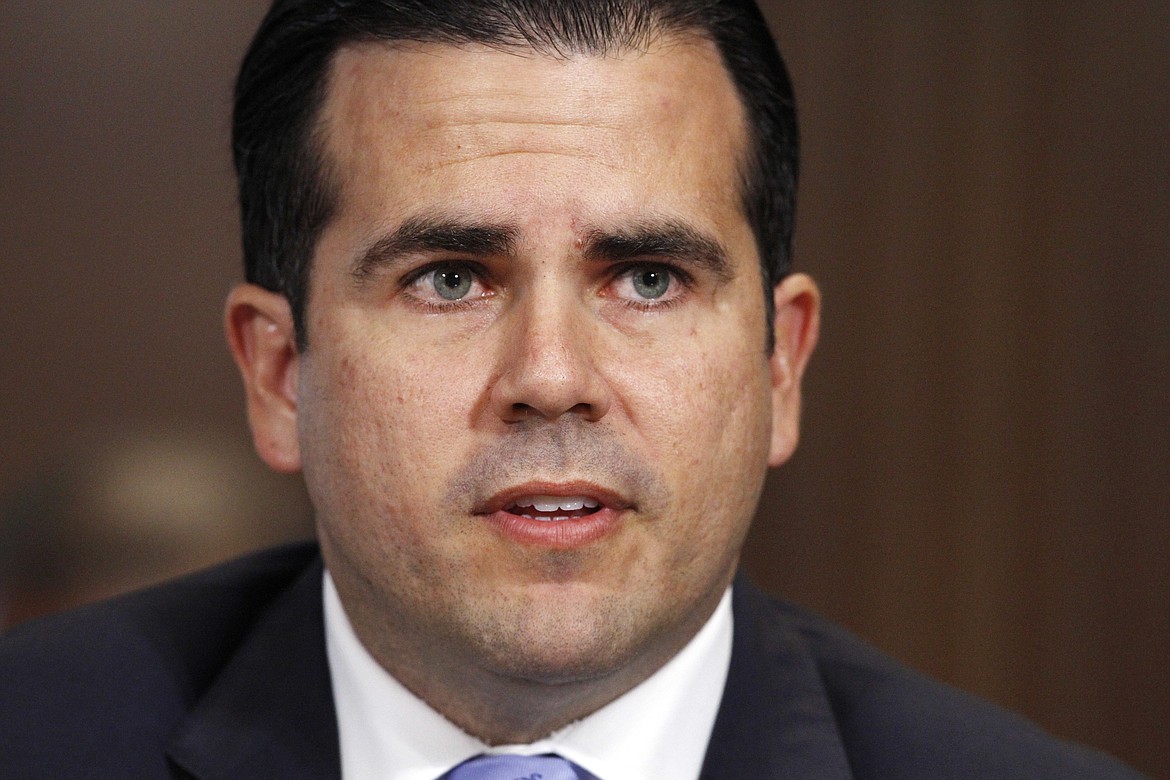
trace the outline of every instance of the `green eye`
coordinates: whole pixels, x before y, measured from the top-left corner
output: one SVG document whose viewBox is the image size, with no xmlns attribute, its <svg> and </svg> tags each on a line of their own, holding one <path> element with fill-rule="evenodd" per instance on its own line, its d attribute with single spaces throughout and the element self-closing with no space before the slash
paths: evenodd
<svg viewBox="0 0 1170 780">
<path fill-rule="evenodd" d="M 657 299 L 666 293 L 669 289 L 671 277 L 670 272 L 663 268 L 640 268 L 633 272 L 631 278 L 632 285 L 639 296 L 648 299 Z"/>
<path fill-rule="evenodd" d="M 449 266 L 433 271 L 433 286 L 439 296 L 447 300 L 459 300 L 466 296 L 471 289 L 473 278 L 469 269 L 465 266 Z"/>
</svg>

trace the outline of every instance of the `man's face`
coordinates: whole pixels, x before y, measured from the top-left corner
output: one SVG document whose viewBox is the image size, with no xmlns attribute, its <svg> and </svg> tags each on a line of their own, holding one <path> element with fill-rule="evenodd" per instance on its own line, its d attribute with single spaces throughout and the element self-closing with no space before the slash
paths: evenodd
<svg viewBox="0 0 1170 780">
<path fill-rule="evenodd" d="M 300 451 L 283 453 L 282 465 L 301 465 L 317 514 L 323 553 L 359 635 L 380 661 L 416 690 L 450 669 L 547 684 L 600 679 L 664 662 L 703 624 L 732 576 L 768 464 L 783 461 L 794 447 L 800 366 L 815 334 L 815 289 L 801 276 L 778 289 L 779 352 L 769 356 L 758 254 L 740 202 L 738 168 L 745 146 L 743 111 L 712 45 L 675 41 L 638 54 L 558 60 L 530 52 L 506 53 L 477 47 L 360 45 L 340 52 L 322 114 L 325 155 L 339 189 L 337 208 L 316 249 L 307 304 L 308 348 L 294 360 L 289 385 Z"/>
</svg>

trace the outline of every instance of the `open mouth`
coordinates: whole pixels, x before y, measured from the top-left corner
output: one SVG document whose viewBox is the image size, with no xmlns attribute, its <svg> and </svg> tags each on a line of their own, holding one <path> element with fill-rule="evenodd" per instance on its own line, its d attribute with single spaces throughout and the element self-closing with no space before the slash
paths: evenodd
<svg viewBox="0 0 1170 780">
<path fill-rule="evenodd" d="M 502 490 L 489 498 L 473 510 L 510 544 L 557 550 L 570 550 L 585 547 L 619 532 L 626 524 L 635 506 L 629 499 L 616 492 L 589 481 L 534 481 Z"/>
<path fill-rule="evenodd" d="M 508 513 L 540 521 L 553 522 L 569 520 L 584 517 L 600 511 L 600 501 L 586 496 L 565 496 L 533 495 L 519 498 L 505 508 Z"/>
</svg>

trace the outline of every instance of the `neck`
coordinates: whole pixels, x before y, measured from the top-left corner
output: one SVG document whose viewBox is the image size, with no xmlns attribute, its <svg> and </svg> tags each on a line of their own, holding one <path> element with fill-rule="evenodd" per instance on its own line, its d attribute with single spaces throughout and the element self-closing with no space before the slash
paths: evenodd
<svg viewBox="0 0 1170 780">
<path fill-rule="evenodd" d="M 620 696 L 654 672 L 650 670 L 632 685 L 623 679 L 592 680 L 552 684 L 523 680 L 510 680 L 489 676 L 457 691 L 447 686 L 435 684 L 433 677 L 413 679 L 408 674 L 394 673 L 396 678 L 434 709 L 464 731 L 489 745 L 524 744 L 536 741 L 594 712 Z"/>
<path fill-rule="evenodd" d="M 488 669 L 456 654 L 430 652 L 421 656 L 395 643 L 378 642 L 379 638 L 367 638 L 358 630 L 359 637 L 376 661 L 410 691 L 462 730 L 489 745 L 526 744 L 540 739 L 595 712 L 646 680 L 673 657 L 702 626 L 710 613 L 704 610 L 701 619 L 676 642 L 643 650 L 610 670 L 562 671 L 557 674 L 528 674 Z M 402 663 L 403 659 L 426 658 L 426 663 Z"/>
<path fill-rule="evenodd" d="M 356 634 L 373 658 L 405 687 L 462 730 L 489 745 L 526 744 L 542 738 L 597 711 L 644 681 L 674 657 L 700 630 L 717 605 L 723 591 L 721 586 L 702 607 L 692 610 L 681 624 L 653 632 L 648 643 L 635 643 L 636 650 L 623 657 L 613 658 L 602 668 L 508 668 L 484 662 L 482 654 L 458 648 L 457 643 L 424 642 L 417 647 L 400 633 L 362 631 L 366 621 L 351 620 Z"/>
</svg>

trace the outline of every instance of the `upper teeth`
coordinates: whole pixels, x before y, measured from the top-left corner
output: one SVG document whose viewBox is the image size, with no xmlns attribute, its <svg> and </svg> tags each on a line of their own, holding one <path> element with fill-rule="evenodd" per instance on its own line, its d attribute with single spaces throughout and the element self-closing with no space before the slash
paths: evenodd
<svg viewBox="0 0 1170 780">
<path fill-rule="evenodd" d="M 517 506 L 530 506 L 539 512 L 575 511 L 584 508 L 597 508 L 600 504 L 596 500 L 582 496 L 563 497 L 547 496 L 534 496 L 517 502 Z"/>
</svg>

